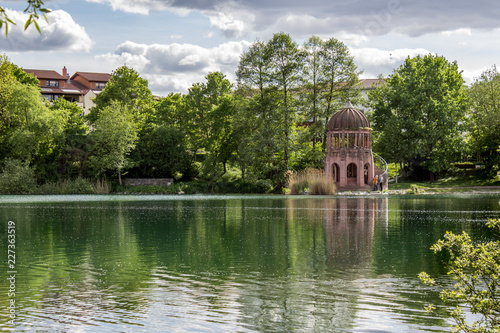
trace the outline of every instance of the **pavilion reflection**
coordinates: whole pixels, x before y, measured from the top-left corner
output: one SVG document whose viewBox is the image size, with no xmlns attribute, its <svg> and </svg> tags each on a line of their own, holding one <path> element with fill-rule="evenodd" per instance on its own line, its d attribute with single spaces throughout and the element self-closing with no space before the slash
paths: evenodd
<svg viewBox="0 0 500 333">
<path fill-rule="evenodd" d="M 330 264 L 340 264 L 344 263 L 350 265 L 360 264 L 369 260 L 372 252 L 375 225 L 378 224 L 388 225 L 388 198 L 340 198 L 332 201 L 329 209 L 325 211 L 324 222 L 326 241 L 326 245 L 328 260 Z"/>
</svg>

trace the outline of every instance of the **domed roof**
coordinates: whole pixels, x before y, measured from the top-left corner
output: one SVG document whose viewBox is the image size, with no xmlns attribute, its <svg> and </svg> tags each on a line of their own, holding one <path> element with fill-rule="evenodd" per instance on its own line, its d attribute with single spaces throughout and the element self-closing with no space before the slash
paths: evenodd
<svg viewBox="0 0 500 333">
<path fill-rule="evenodd" d="M 351 102 L 349 101 L 346 106 L 346 107 L 334 114 L 331 118 L 328 124 L 328 131 L 332 131 L 345 129 L 352 130 L 357 130 L 361 128 L 370 128 L 369 122 L 365 115 L 360 111 L 356 109 L 352 106 Z"/>
</svg>

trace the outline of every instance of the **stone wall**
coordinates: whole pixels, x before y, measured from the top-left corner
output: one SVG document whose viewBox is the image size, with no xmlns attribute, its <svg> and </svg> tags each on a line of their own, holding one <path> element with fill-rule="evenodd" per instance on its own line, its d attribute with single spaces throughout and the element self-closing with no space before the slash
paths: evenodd
<svg viewBox="0 0 500 333">
<path fill-rule="evenodd" d="M 157 185 L 168 186 L 173 185 L 175 179 L 171 178 L 131 178 L 133 179 L 128 178 L 124 180 L 124 184 L 130 186 L 151 185 Z"/>
</svg>

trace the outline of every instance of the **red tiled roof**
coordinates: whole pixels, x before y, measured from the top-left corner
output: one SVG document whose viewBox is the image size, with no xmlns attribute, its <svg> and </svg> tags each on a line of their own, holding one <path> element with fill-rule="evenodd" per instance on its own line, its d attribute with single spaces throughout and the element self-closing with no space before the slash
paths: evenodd
<svg viewBox="0 0 500 333">
<path fill-rule="evenodd" d="M 111 77 L 111 75 L 106 73 L 100 73 L 82 72 L 76 72 L 71 78 L 71 80 L 75 80 L 73 79 L 78 75 L 82 76 L 82 77 L 91 82 L 108 82 Z"/>
<path fill-rule="evenodd" d="M 364 89 L 370 89 L 378 87 L 381 84 L 385 82 L 385 80 L 381 79 L 361 79 L 360 82 L 361 88 Z"/>
<path fill-rule="evenodd" d="M 53 70 L 45 70 L 29 69 L 25 69 L 23 70 L 27 73 L 32 74 L 38 78 L 39 79 L 61 80 L 65 80 L 67 79 L 57 72 Z"/>
</svg>

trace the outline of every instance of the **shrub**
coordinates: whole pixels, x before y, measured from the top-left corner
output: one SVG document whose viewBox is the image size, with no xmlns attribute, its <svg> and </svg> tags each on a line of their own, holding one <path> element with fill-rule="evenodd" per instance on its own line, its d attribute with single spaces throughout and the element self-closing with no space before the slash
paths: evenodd
<svg viewBox="0 0 500 333">
<path fill-rule="evenodd" d="M 37 186 L 34 170 L 30 168 L 28 164 L 16 159 L 6 159 L 2 173 L 0 175 L 0 192 L 8 194 L 30 194 L 36 192 Z"/>
<path fill-rule="evenodd" d="M 77 178 L 75 179 L 70 179 L 53 183 L 47 183 L 43 185 L 39 188 L 38 192 L 44 194 L 91 194 L 95 193 L 95 188 L 91 181 L 83 178 Z"/>
<path fill-rule="evenodd" d="M 410 189 L 406 192 L 409 194 L 418 194 L 422 192 L 422 191 L 417 185 L 413 184 L 411 184 Z"/>
<path fill-rule="evenodd" d="M 446 263 L 448 274 L 456 283 L 451 287 L 441 287 L 440 298 L 454 307 L 450 312 L 456 323 L 453 331 L 474 332 L 500 332 L 500 326 L 500 243 L 498 237 L 500 230 L 500 220 L 489 219 L 487 226 L 497 231 L 497 240 L 486 243 L 474 243 L 466 232 L 458 235 L 448 232 L 444 235 L 444 239 L 439 241 L 430 248 L 435 252 L 446 251 L 449 255 L 450 260 Z M 431 285 L 437 285 L 436 281 L 423 271 L 418 277 L 425 283 Z M 470 308 L 470 312 L 475 315 L 473 321 L 468 319 L 461 309 L 464 304 Z M 428 312 L 432 312 L 436 308 L 431 304 L 426 307 Z"/>
</svg>

